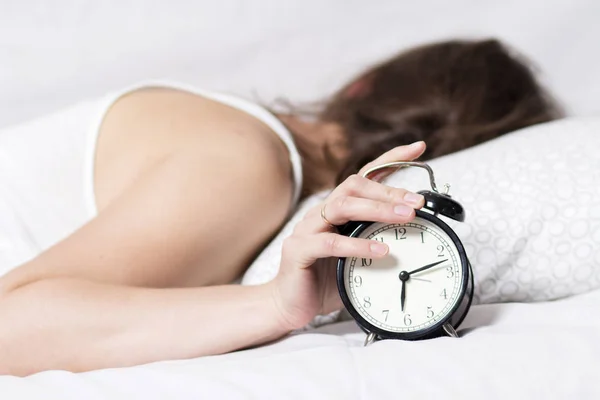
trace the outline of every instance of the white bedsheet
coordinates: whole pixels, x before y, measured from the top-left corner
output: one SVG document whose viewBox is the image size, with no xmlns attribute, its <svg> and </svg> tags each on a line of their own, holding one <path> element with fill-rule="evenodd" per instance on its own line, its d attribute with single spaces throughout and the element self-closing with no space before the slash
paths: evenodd
<svg viewBox="0 0 600 400">
<path fill-rule="evenodd" d="M 130 368 L 104 370 L 80 374 L 57 371 L 44 372 L 27 378 L 0 377 L 0 399 L 147 399 L 259 398 L 264 399 L 514 399 L 600 399 L 600 290 L 590 293 L 554 302 L 523 304 L 519 303 L 474 306 L 461 328 L 463 337 L 459 339 L 443 338 L 418 342 L 384 341 L 362 348 L 364 336 L 351 321 L 323 327 L 309 333 L 298 334 L 264 347 L 221 356 L 157 363 Z"/>
</svg>

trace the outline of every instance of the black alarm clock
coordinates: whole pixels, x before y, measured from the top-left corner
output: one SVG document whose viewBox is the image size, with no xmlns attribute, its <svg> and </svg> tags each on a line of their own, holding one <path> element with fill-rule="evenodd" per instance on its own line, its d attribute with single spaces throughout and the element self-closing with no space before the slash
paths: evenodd
<svg viewBox="0 0 600 400">
<path fill-rule="evenodd" d="M 385 242 L 389 247 L 389 255 L 380 259 L 371 259 L 352 257 L 337 259 L 337 284 L 342 301 L 350 314 L 367 334 L 365 345 L 379 339 L 394 339 L 411 340 L 428 339 L 444 335 L 458 337 L 456 330 L 467 314 L 472 301 L 474 286 L 472 269 L 461 241 L 453 230 L 439 216 L 463 222 L 465 218 L 464 208 L 448 194 L 449 186 L 445 185 L 445 193 L 438 192 L 432 170 L 427 164 L 419 162 L 394 162 L 375 167 L 362 174 L 367 178 L 377 171 L 388 168 L 421 167 L 429 172 L 431 190 L 418 191 L 425 199 L 423 210 L 416 210 L 416 216 L 413 221 L 403 224 L 353 221 L 338 227 L 339 234 Z"/>
</svg>

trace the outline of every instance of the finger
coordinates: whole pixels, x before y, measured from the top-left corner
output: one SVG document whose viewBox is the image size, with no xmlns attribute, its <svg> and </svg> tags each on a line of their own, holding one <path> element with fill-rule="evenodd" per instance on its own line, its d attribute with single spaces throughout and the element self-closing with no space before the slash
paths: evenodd
<svg viewBox="0 0 600 400">
<path fill-rule="evenodd" d="M 295 234 L 308 234 L 331 231 L 331 225 L 342 225 L 350 221 L 367 221 L 393 223 L 405 223 L 414 219 L 415 215 L 415 207 L 412 203 L 398 202 L 385 202 L 349 196 L 340 196 L 327 203 L 323 203 L 320 207 L 316 207 L 308 212 L 304 219 L 297 224 L 294 230 Z M 322 210 L 325 217 L 327 221 L 323 220 Z"/>
<path fill-rule="evenodd" d="M 331 193 L 324 202 L 329 203 L 335 199 L 342 196 L 348 196 L 359 197 L 396 204 L 406 204 L 418 209 L 424 205 L 424 198 L 421 194 L 414 193 L 402 188 L 398 188 L 387 186 L 357 175 L 352 175 L 335 189 Z M 324 203 L 312 208 L 305 214 L 305 218 L 310 218 L 319 215 Z"/>
<path fill-rule="evenodd" d="M 366 198 L 374 200 L 396 203 L 405 203 L 420 208 L 424 203 L 424 197 L 419 194 L 411 192 L 403 188 L 399 188 L 388 186 L 364 177 L 357 175 L 352 175 L 339 185 L 328 197 L 325 201 L 328 202 L 340 196 L 350 196 Z"/>
<path fill-rule="evenodd" d="M 294 233 L 306 234 L 331 231 L 332 225 L 340 225 L 352 220 L 360 220 L 397 223 L 408 222 L 414 218 L 414 209 L 421 209 L 424 204 L 424 196 L 399 188 L 393 188 L 370 181 L 365 178 L 359 178 L 366 181 L 366 193 L 357 190 L 358 195 L 370 195 L 371 199 L 364 203 L 358 202 L 362 197 L 343 195 L 332 198 L 312 208 L 305 214 L 303 219 L 295 226 Z M 351 206 L 351 210 L 343 210 L 347 206 Z M 335 214 L 330 214 L 333 207 Z"/>
<path fill-rule="evenodd" d="M 351 221 L 365 221 L 395 223 L 405 223 L 414 219 L 415 215 L 415 211 L 413 207 L 404 203 L 391 203 L 349 196 L 343 196 L 335 199 L 326 205 L 325 212 L 325 218 L 334 225 L 341 225 Z"/>
<path fill-rule="evenodd" d="M 332 233 L 322 233 L 315 235 L 309 235 L 303 236 L 295 235 L 286 239 L 283 246 L 283 262 L 293 265 L 299 268 L 305 268 L 313 264 L 317 259 L 331 257 L 349 257 L 372 258 L 381 258 L 386 256 L 389 252 L 389 248 L 386 244 L 373 240 L 357 238 L 352 238 Z"/>
<path fill-rule="evenodd" d="M 379 165 L 397 161 L 411 161 L 422 155 L 426 149 L 426 144 L 422 140 L 405 146 L 399 146 L 385 153 L 376 159 L 362 167 L 358 174 L 361 176 L 369 169 Z M 391 168 L 379 171 L 371 175 L 370 179 L 379 182 L 396 170 Z"/>
</svg>

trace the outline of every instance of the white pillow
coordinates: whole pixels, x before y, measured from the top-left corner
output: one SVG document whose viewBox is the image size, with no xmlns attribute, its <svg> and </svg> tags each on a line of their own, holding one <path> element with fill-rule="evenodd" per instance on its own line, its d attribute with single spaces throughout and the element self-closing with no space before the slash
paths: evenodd
<svg viewBox="0 0 600 400">
<path fill-rule="evenodd" d="M 543 301 L 586 292 L 600 287 L 600 117 L 562 120 L 526 128 L 472 148 L 430 161 L 439 188 L 445 183 L 452 184 L 450 194 L 466 208 L 466 219 L 464 223 L 446 220 L 462 240 L 473 268 L 475 277 L 475 303 L 484 303 L 518 301 Z M 283 240 L 291 234 L 294 226 L 309 208 L 323 200 L 327 193 L 321 193 L 304 200 L 296 213 L 274 240 L 269 244 L 249 268 L 242 280 L 242 284 L 256 284 L 270 280 L 276 275 L 279 265 Z M 430 189 L 426 172 L 421 169 L 411 168 L 394 173 L 386 180 L 387 184 L 413 190 Z"/>
</svg>

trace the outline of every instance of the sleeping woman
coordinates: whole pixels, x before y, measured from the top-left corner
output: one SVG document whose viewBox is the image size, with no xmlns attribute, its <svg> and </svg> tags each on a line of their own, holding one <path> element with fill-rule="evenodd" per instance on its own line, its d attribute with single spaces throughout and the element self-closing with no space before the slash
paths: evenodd
<svg viewBox="0 0 600 400">
<path fill-rule="evenodd" d="M 240 98 L 181 85 L 139 85 L 97 101 L 83 103 L 65 111 L 0 133 L 0 286 L 0 374 L 24 375 L 51 369 L 81 371 L 219 354 L 270 342 L 308 323 L 314 317 L 343 307 L 336 288 L 333 257 L 385 258 L 388 248 L 384 243 L 338 235 L 333 226 L 355 219 L 401 224 L 410 221 L 424 202 L 421 195 L 362 178 L 357 172 L 390 161 L 434 158 L 478 144 L 523 127 L 552 120 L 561 114 L 552 99 L 540 88 L 529 66 L 495 40 L 442 42 L 411 49 L 365 72 L 334 94 L 310 120 L 292 112 L 276 114 Z M 264 285 L 244 286 L 234 283 L 287 220 L 300 199 L 327 188 L 333 189 L 325 201 L 307 213 L 283 246 L 281 264 L 277 277 Z"/>
</svg>

